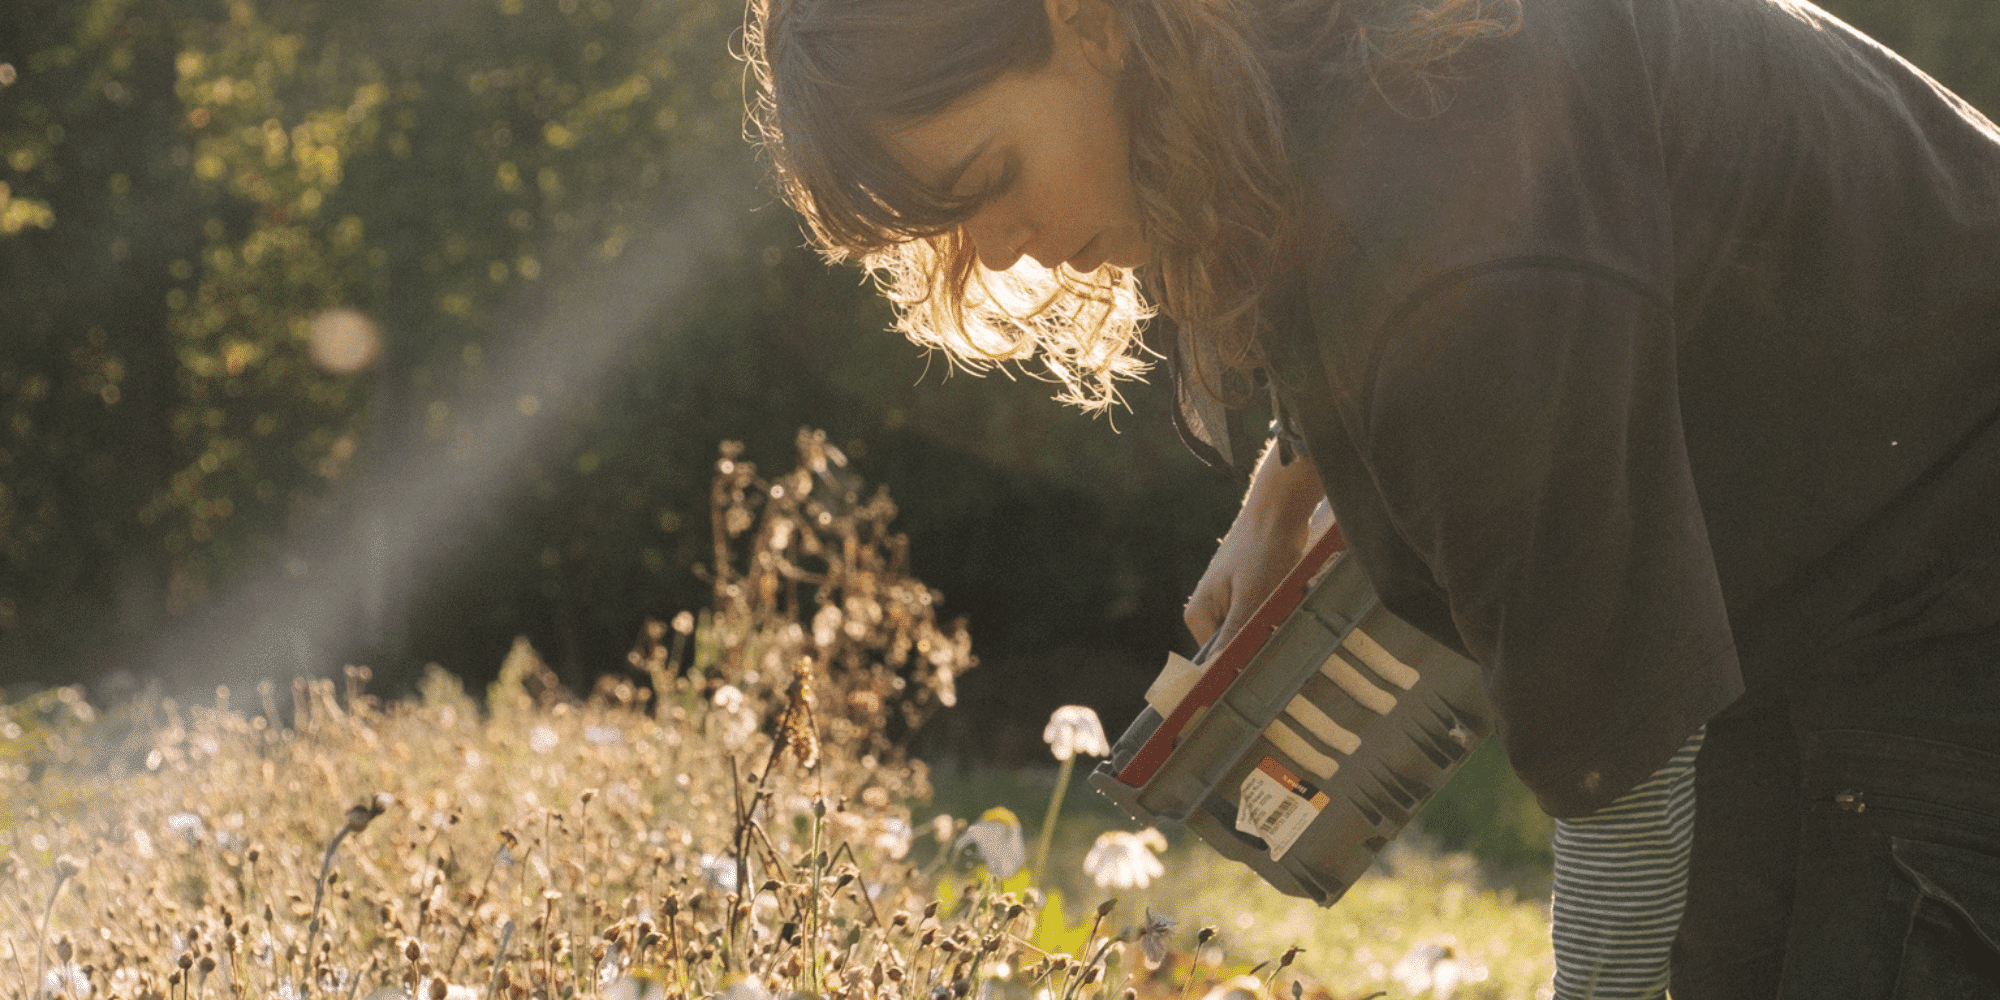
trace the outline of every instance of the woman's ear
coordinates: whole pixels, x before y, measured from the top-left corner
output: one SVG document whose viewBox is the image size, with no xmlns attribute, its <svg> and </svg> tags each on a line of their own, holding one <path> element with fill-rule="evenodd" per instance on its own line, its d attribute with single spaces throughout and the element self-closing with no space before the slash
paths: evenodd
<svg viewBox="0 0 2000 1000">
<path fill-rule="evenodd" d="M 1078 45 L 1091 64 L 1104 73 L 1114 75 L 1123 70 L 1127 40 L 1122 21 L 1108 0 L 1044 0 L 1055 45 L 1059 47 L 1069 44 Z"/>
</svg>

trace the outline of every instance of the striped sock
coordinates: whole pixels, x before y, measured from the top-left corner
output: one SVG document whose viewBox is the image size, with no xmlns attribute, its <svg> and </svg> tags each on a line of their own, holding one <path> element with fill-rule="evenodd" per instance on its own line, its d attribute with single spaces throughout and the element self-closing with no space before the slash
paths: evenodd
<svg viewBox="0 0 2000 1000">
<path fill-rule="evenodd" d="M 1689 853 L 1695 816 L 1694 765 L 1706 729 L 1697 729 L 1684 747 L 1652 777 L 1600 811 L 1579 819 L 1557 820 L 1554 837 L 1553 942 L 1557 969 L 1553 983 L 1555 1000 L 1634 1000 L 1662 996 L 1669 980 L 1668 957 L 1685 905 Z"/>
</svg>

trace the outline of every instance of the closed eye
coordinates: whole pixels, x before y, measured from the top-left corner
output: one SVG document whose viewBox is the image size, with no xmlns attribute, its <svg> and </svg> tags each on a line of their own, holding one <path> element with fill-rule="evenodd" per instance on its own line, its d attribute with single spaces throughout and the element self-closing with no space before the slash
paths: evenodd
<svg viewBox="0 0 2000 1000">
<path fill-rule="evenodd" d="M 1010 159 L 995 174 L 973 190 L 967 197 L 974 204 L 984 203 L 1005 194 L 1015 182 L 1018 172 L 1016 164 Z"/>
</svg>

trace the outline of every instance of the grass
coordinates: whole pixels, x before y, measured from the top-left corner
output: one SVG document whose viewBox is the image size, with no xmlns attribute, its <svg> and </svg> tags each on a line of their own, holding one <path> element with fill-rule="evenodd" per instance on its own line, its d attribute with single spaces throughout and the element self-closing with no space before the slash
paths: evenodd
<svg viewBox="0 0 2000 1000">
<path fill-rule="evenodd" d="M 1404 844 L 1331 911 L 1284 897 L 1172 830 L 1163 875 L 1144 887 L 1100 887 L 1080 871 L 1084 851 L 1122 818 L 1081 786 L 1067 797 L 1045 872 L 988 873 L 961 844 L 969 820 L 996 806 L 1037 817 L 1050 792 L 1048 774 L 931 767 L 898 751 L 899 737 L 953 701 L 953 677 L 974 664 L 963 627 L 934 621 L 935 595 L 907 575 L 887 496 L 863 497 L 835 451 L 802 432 L 798 470 L 768 481 L 726 446 L 715 486 L 715 608 L 647 626 L 625 670 L 581 697 L 566 691 L 523 643 L 482 698 L 433 669 L 415 699 L 384 701 L 367 693 L 368 673 L 227 691 L 200 705 L 154 699 L 97 707 L 72 687 L 0 704 L 0 947 L 0 998 L 86 1000 L 665 1000 L 703 996 L 753 1000 L 796 994 L 840 1000 L 1166 1000 L 1390 996 L 1535 997 L 1550 977 L 1545 909 L 1483 879 L 1468 855 Z M 1173 917 L 1153 922 L 1158 969 L 1138 958 L 1148 913 Z"/>
</svg>

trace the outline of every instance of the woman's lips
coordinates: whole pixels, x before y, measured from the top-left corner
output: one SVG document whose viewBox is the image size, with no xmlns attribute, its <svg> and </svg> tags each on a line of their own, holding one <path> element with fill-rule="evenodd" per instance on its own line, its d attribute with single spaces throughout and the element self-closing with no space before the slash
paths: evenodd
<svg viewBox="0 0 2000 1000">
<path fill-rule="evenodd" d="M 1066 262 L 1071 269 L 1080 273 L 1088 273 L 1103 265 L 1103 257 L 1095 251 L 1103 236 L 1101 232 L 1095 235 Z"/>
</svg>

